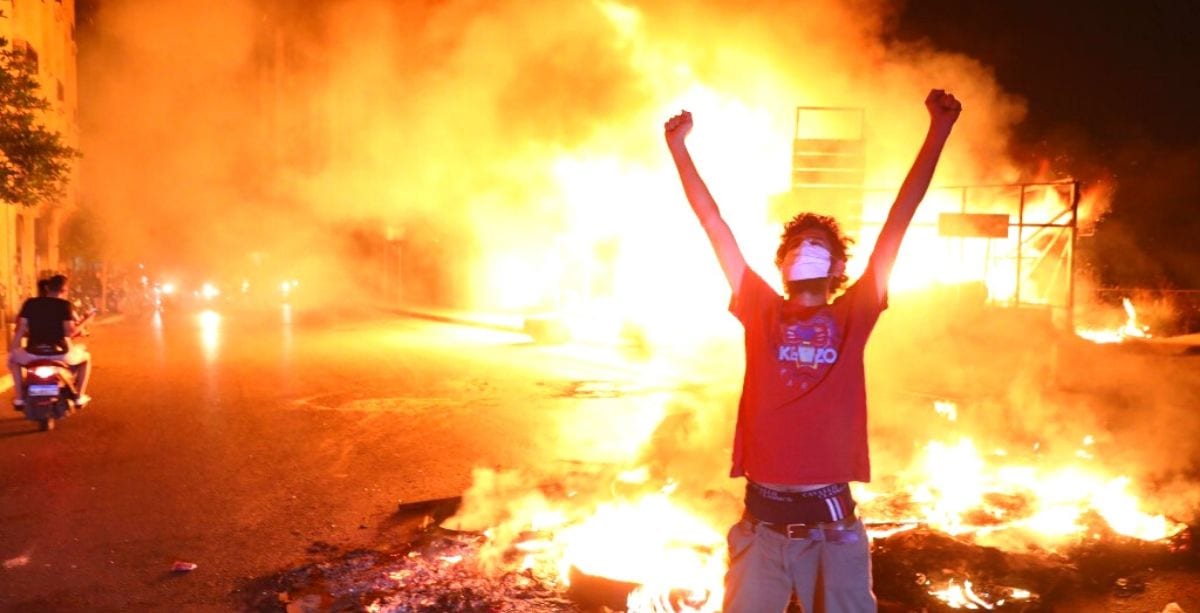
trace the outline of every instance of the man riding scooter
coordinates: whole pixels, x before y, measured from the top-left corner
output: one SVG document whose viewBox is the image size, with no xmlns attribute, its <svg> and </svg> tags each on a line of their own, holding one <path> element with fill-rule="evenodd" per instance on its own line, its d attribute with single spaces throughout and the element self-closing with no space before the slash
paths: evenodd
<svg viewBox="0 0 1200 613">
<path fill-rule="evenodd" d="M 8 364 L 12 374 L 16 395 L 13 405 L 20 411 L 26 400 L 20 395 L 23 388 L 23 366 L 35 360 L 51 356 L 64 362 L 74 371 L 77 396 L 75 406 L 82 408 L 90 402 L 90 397 L 85 393 L 90 373 L 90 356 L 81 343 L 73 342 L 72 338 L 80 334 L 82 325 L 92 314 L 77 321 L 72 305 L 67 299 L 68 281 L 66 276 L 59 274 L 45 280 L 45 295 L 27 299 L 21 307 L 13 338 L 10 343 Z"/>
</svg>

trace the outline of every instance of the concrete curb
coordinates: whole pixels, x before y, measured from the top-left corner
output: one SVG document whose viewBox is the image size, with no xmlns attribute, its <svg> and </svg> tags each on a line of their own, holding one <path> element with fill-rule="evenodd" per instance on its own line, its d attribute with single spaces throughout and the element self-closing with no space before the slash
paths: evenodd
<svg viewBox="0 0 1200 613">
<path fill-rule="evenodd" d="M 477 327 L 516 333 L 525 333 L 524 316 L 485 315 L 481 314 L 469 314 L 447 311 L 439 311 L 410 307 L 404 307 L 392 310 L 396 313 L 405 316 L 443 323 Z"/>
<path fill-rule="evenodd" d="M 546 344 L 561 344 L 572 340 L 571 333 L 563 319 L 555 314 L 512 314 L 473 312 L 445 311 L 407 307 L 393 310 L 401 315 L 444 323 L 488 329 L 526 335 L 534 342 Z"/>
</svg>

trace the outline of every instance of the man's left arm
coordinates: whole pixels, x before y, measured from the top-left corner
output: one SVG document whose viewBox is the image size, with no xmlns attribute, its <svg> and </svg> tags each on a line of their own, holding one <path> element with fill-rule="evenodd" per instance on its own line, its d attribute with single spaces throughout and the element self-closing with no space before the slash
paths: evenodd
<svg viewBox="0 0 1200 613">
<path fill-rule="evenodd" d="M 924 141 L 911 168 L 902 185 L 881 231 L 868 265 L 873 274 L 878 298 L 882 301 L 886 295 L 889 278 L 904 235 L 927 191 L 945 143 L 961 111 L 961 105 L 953 95 L 941 90 L 932 90 L 925 101 L 925 105 L 930 115 L 930 125 Z"/>
</svg>

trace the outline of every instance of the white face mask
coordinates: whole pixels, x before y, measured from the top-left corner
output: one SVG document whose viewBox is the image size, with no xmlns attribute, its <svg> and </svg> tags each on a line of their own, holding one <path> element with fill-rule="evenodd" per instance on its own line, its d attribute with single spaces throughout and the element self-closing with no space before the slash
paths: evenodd
<svg viewBox="0 0 1200 613">
<path fill-rule="evenodd" d="M 791 263 L 785 272 L 787 281 L 796 281 L 828 277 L 830 275 L 832 258 L 829 250 L 818 242 L 811 240 L 806 240 L 792 252 Z"/>
</svg>

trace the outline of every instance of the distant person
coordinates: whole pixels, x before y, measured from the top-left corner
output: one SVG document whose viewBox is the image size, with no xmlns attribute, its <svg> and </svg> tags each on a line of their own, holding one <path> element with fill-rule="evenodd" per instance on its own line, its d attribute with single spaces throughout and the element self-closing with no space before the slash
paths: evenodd
<svg viewBox="0 0 1200 613">
<path fill-rule="evenodd" d="M 784 298 L 751 269 L 694 164 L 684 142 L 693 125 L 686 110 L 665 123 L 665 137 L 690 204 L 707 235 L 734 295 L 730 308 L 745 328 L 745 372 L 734 437 L 732 476 L 747 478 L 744 517 L 728 532 L 729 560 L 724 608 L 725 613 L 777 613 L 785 610 L 794 594 L 806 613 L 876 611 L 871 582 L 869 541 L 855 508 L 848 482 L 870 480 L 864 352 L 869 335 L 887 303 L 888 280 L 904 234 L 926 192 L 942 150 L 961 109 L 959 101 L 942 90 L 933 90 L 924 101 L 931 118 L 926 138 L 894 202 L 862 277 L 834 300 L 833 296 L 845 285 L 848 239 L 832 217 L 803 212 L 786 223 L 775 260 L 788 296 Z"/>
<path fill-rule="evenodd" d="M 22 305 L 13 337 L 10 343 L 8 365 L 13 377 L 15 392 L 14 405 L 19 409 L 24 406 L 23 389 L 23 367 L 34 360 L 50 356 L 60 359 L 70 366 L 75 373 L 76 403 L 79 407 L 87 406 L 91 398 L 85 393 L 90 373 L 90 356 L 82 343 L 71 340 L 81 332 L 81 327 L 91 316 L 90 312 L 77 320 L 72 304 L 66 299 L 68 291 L 68 281 L 66 276 L 59 274 L 38 282 L 39 297 L 27 299 Z"/>
</svg>

